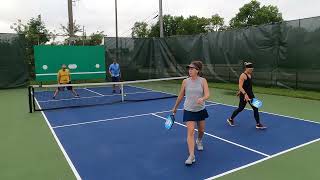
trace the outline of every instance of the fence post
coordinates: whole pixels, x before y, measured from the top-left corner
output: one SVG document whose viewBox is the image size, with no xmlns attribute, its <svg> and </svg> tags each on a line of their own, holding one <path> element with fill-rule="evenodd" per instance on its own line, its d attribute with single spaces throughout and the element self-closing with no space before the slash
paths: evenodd
<svg viewBox="0 0 320 180">
<path fill-rule="evenodd" d="M 296 69 L 296 83 L 295 86 L 296 84 L 296 89 L 298 89 L 298 71 Z"/>
<path fill-rule="evenodd" d="M 29 109 L 29 113 L 32 113 L 33 111 L 32 106 L 33 108 L 32 102 L 32 98 L 33 100 L 32 95 L 31 88 L 33 87 L 29 86 L 28 89 L 28 95 Z"/>
</svg>

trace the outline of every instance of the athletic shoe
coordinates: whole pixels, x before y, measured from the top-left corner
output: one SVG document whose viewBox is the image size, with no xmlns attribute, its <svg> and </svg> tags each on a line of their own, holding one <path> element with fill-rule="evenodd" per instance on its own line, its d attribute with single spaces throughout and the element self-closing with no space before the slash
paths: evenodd
<svg viewBox="0 0 320 180">
<path fill-rule="evenodd" d="M 196 160 L 195 161 L 195 156 L 193 155 L 189 155 L 188 159 L 185 161 L 185 165 L 192 165 L 192 162 L 193 164 Z"/>
<path fill-rule="evenodd" d="M 55 99 L 55 96 L 53 96 L 52 99 Z"/>
<path fill-rule="evenodd" d="M 112 93 L 116 93 L 115 89 L 114 91 L 113 89 Z"/>
<path fill-rule="evenodd" d="M 267 127 L 263 125 L 260 123 L 256 125 L 256 129 L 262 130 L 267 128 Z"/>
<path fill-rule="evenodd" d="M 203 151 L 203 147 L 202 140 L 197 139 L 196 142 L 198 152 L 199 151 Z"/>
<path fill-rule="evenodd" d="M 81 97 L 77 94 L 74 96 L 77 98 Z"/>
<path fill-rule="evenodd" d="M 230 118 L 228 118 L 227 121 L 230 126 L 235 126 L 234 122 L 235 121 Z"/>
</svg>

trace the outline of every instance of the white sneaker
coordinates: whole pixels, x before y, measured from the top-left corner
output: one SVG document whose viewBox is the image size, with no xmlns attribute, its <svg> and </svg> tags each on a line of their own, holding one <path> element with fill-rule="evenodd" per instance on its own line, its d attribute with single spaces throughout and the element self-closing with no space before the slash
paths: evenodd
<svg viewBox="0 0 320 180">
<path fill-rule="evenodd" d="M 196 160 L 195 161 L 195 156 L 193 155 L 189 155 L 188 159 L 185 161 L 185 164 L 188 165 L 192 165 L 192 162 L 193 164 Z"/>
<path fill-rule="evenodd" d="M 198 152 L 199 151 L 203 151 L 203 147 L 202 140 L 197 139 L 196 142 Z"/>
</svg>

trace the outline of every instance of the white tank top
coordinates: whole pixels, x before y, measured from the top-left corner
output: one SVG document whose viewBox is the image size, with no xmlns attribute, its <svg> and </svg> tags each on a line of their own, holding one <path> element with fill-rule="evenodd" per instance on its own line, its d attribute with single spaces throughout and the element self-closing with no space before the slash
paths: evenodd
<svg viewBox="0 0 320 180">
<path fill-rule="evenodd" d="M 201 104 L 198 104 L 197 101 L 200 98 L 204 96 L 203 82 L 204 78 L 200 77 L 197 77 L 197 79 L 193 80 L 191 78 L 187 78 L 186 80 L 185 87 L 185 96 L 186 96 L 184 104 L 184 108 L 185 110 L 193 112 L 197 112 L 203 110 L 205 107 L 205 103 Z"/>
</svg>

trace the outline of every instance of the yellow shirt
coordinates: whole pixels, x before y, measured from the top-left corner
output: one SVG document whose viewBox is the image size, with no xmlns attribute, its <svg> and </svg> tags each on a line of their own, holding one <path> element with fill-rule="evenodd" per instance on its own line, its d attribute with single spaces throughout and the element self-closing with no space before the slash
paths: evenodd
<svg viewBox="0 0 320 180">
<path fill-rule="evenodd" d="M 60 82 L 58 83 L 65 84 L 66 84 L 70 82 L 70 73 L 68 69 L 64 69 L 66 70 L 64 72 L 62 69 L 58 71 L 58 81 L 60 76 Z"/>
</svg>

